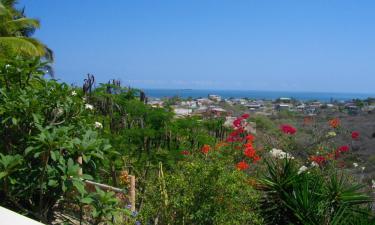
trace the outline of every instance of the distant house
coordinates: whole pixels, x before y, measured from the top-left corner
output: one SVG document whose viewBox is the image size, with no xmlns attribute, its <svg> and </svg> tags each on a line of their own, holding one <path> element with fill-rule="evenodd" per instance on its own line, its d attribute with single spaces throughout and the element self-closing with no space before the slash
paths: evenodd
<svg viewBox="0 0 375 225">
<path fill-rule="evenodd" d="M 164 104 L 164 102 L 160 100 L 157 99 L 153 100 L 152 100 L 146 103 L 149 105 L 150 105 L 155 108 L 162 108 Z"/>
<path fill-rule="evenodd" d="M 195 109 L 193 109 L 193 114 L 196 115 L 203 115 L 205 112 L 206 114 L 206 112 L 208 108 L 207 106 L 201 106 Z"/>
<path fill-rule="evenodd" d="M 219 116 L 225 115 L 227 112 L 225 109 L 218 107 L 212 107 L 214 108 L 210 108 L 210 110 L 214 115 Z"/>
<path fill-rule="evenodd" d="M 209 99 L 216 102 L 220 102 L 222 100 L 221 96 L 217 95 L 210 94 L 209 96 L 208 94 L 208 99 Z"/>
<path fill-rule="evenodd" d="M 305 110 L 306 106 L 305 104 L 301 104 L 296 106 L 297 111 L 303 112 Z"/>
<path fill-rule="evenodd" d="M 319 109 L 318 107 L 309 105 L 309 106 L 306 107 L 304 111 L 304 114 L 311 116 L 315 116 L 317 113 L 318 115 Z"/>
<path fill-rule="evenodd" d="M 180 103 L 180 107 L 181 106 L 192 108 L 197 108 L 198 106 L 197 102 L 195 101 L 183 101 Z"/>
<path fill-rule="evenodd" d="M 180 108 L 174 108 L 174 112 L 176 117 L 183 117 L 190 116 L 192 113 L 193 112 L 192 109 Z"/>
<path fill-rule="evenodd" d="M 292 99 L 288 97 L 281 97 L 277 99 L 276 102 L 282 104 L 291 104 L 292 103 Z"/>
<path fill-rule="evenodd" d="M 250 102 L 244 105 L 251 110 L 257 110 L 261 108 L 262 106 L 263 108 L 263 103 L 261 102 L 253 101 L 255 102 Z"/>
<path fill-rule="evenodd" d="M 310 107 L 319 108 L 322 106 L 322 103 L 318 102 L 320 101 L 316 101 L 309 104 Z"/>
<path fill-rule="evenodd" d="M 275 107 L 276 110 L 281 111 L 285 110 L 290 111 L 292 107 L 292 105 L 290 104 L 276 104 Z"/>
<path fill-rule="evenodd" d="M 195 115 L 199 115 L 203 117 L 209 118 L 216 117 L 221 117 L 230 115 L 230 113 L 226 110 L 220 107 L 216 106 L 208 106 L 210 107 L 204 106 L 202 106 L 198 108 L 193 110 L 193 114 Z"/>
<path fill-rule="evenodd" d="M 213 104 L 213 101 L 207 98 L 198 98 L 200 99 L 196 99 L 197 104 L 200 106 L 205 105 L 209 105 Z"/>
<path fill-rule="evenodd" d="M 245 99 L 241 98 L 239 99 L 234 99 L 230 100 L 235 104 L 237 104 L 244 105 L 248 103 L 249 102 Z"/>
</svg>

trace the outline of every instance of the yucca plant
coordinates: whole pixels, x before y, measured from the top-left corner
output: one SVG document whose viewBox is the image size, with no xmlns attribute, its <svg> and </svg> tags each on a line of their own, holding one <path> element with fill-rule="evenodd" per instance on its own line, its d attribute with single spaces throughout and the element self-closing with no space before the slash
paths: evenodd
<svg viewBox="0 0 375 225">
<path fill-rule="evenodd" d="M 267 167 L 267 171 L 263 177 L 259 179 L 260 184 L 260 190 L 264 193 L 260 202 L 262 214 L 265 220 L 266 224 L 295 224 L 318 225 L 325 224 L 329 225 L 340 224 L 373 224 L 372 218 L 370 218 L 370 211 L 369 204 L 372 200 L 369 196 L 362 192 L 363 186 L 347 182 L 345 175 L 334 172 L 330 173 L 322 169 L 312 168 L 304 172 L 298 172 L 297 163 L 289 159 L 273 161 L 266 162 Z"/>
</svg>

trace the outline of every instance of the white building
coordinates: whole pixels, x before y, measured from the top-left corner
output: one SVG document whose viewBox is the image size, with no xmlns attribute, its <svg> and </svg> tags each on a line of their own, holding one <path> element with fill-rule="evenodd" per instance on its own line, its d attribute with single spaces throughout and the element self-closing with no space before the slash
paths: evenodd
<svg viewBox="0 0 375 225">
<path fill-rule="evenodd" d="M 176 117 L 181 117 L 190 116 L 192 113 L 192 109 L 180 108 L 174 108 L 174 112 Z"/>
<path fill-rule="evenodd" d="M 208 98 L 213 101 L 218 102 L 220 102 L 222 100 L 221 96 L 217 95 L 210 94 L 209 96 L 208 94 Z"/>
</svg>

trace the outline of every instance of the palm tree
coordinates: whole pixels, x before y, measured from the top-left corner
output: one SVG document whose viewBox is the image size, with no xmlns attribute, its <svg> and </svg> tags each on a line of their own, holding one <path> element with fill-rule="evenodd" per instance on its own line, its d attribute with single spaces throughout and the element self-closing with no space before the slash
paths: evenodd
<svg viewBox="0 0 375 225">
<path fill-rule="evenodd" d="M 30 18 L 27 18 L 24 14 L 24 10 L 19 10 L 15 8 L 16 0 L 0 0 L 0 57 L 6 57 L 10 55 L 19 55 L 37 57 L 43 57 L 49 61 L 53 61 L 53 55 L 51 50 L 45 45 L 38 40 L 34 38 L 30 37 L 34 32 L 34 31 L 40 27 L 40 24 L 38 20 Z"/>
</svg>

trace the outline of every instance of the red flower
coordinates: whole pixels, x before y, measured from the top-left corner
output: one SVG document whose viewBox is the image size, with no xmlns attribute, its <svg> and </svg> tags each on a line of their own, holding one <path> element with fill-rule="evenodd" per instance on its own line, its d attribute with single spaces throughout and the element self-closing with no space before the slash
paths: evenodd
<svg viewBox="0 0 375 225">
<path fill-rule="evenodd" d="M 340 147 L 339 146 L 338 150 L 340 153 L 344 152 L 348 152 L 349 150 L 349 146 L 345 145 Z"/>
<path fill-rule="evenodd" d="M 238 128 L 230 133 L 228 138 L 225 140 L 228 142 L 232 142 L 241 141 L 244 139 L 239 135 L 242 134 L 245 130 L 241 127 Z"/>
<path fill-rule="evenodd" d="M 235 141 L 234 137 L 230 136 L 232 137 L 228 137 L 226 140 L 226 142 L 234 142 Z"/>
<path fill-rule="evenodd" d="M 253 162 L 255 163 L 261 159 L 260 156 L 256 155 L 253 157 Z"/>
<path fill-rule="evenodd" d="M 354 140 L 358 139 L 360 135 L 359 132 L 355 131 L 354 130 L 351 134 L 353 140 Z"/>
<path fill-rule="evenodd" d="M 292 135 L 296 133 L 297 129 L 290 125 L 286 124 L 282 125 L 281 124 L 280 128 L 283 133 Z"/>
<path fill-rule="evenodd" d="M 246 144 L 245 142 L 244 147 L 248 148 L 252 148 L 253 146 L 254 145 L 250 142 L 247 143 Z"/>
<path fill-rule="evenodd" d="M 201 148 L 202 153 L 207 154 L 211 149 L 210 145 L 205 144 L 202 148 L 202 150 Z"/>
<path fill-rule="evenodd" d="M 250 134 L 246 136 L 246 140 L 249 142 L 253 142 L 255 138 L 252 134 Z"/>
<path fill-rule="evenodd" d="M 232 131 L 229 135 L 229 137 L 233 138 L 237 136 L 238 134 L 239 133 L 235 130 L 236 131 Z"/>
<path fill-rule="evenodd" d="M 233 126 L 239 128 L 241 126 L 242 118 L 238 118 L 233 121 Z"/>
<path fill-rule="evenodd" d="M 248 157 L 249 158 L 253 158 L 256 154 L 255 149 L 253 147 L 249 147 L 244 150 L 244 155 Z"/>
<path fill-rule="evenodd" d="M 316 162 L 317 164 L 322 165 L 326 160 L 326 158 L 322 156 L 311 156 L 310 160 L 311 158 L 311 162 L 312 161 Z"/>
<path fill-rule="evenodd" d="M 333 119 L 329 121 L 329 125 L 333 128 L 338 128 L 339 127 L 341 123 L 339 119 L 338 118 L 334 118 L 336 119 Z"/>
<path fill-rule="evenodd" d="M 243 119 L 245 119 L 249 118 L 250 115 L 248 114 L 244 114 L 240 117 Z"/>
<path fill-rule="evenodd" d="M 185 155 L 190 155 L 190 152 L 188 150 L 184 150 L 180 152 L 182 153 L 180 154 Z"/>
<path fill-rule="evenodd" d="M 244 161 L 242 161 L 236 164 L 236 168 L 239 170 L 244 170 L 249 168 L 249 165 Z"/>
</svg>

